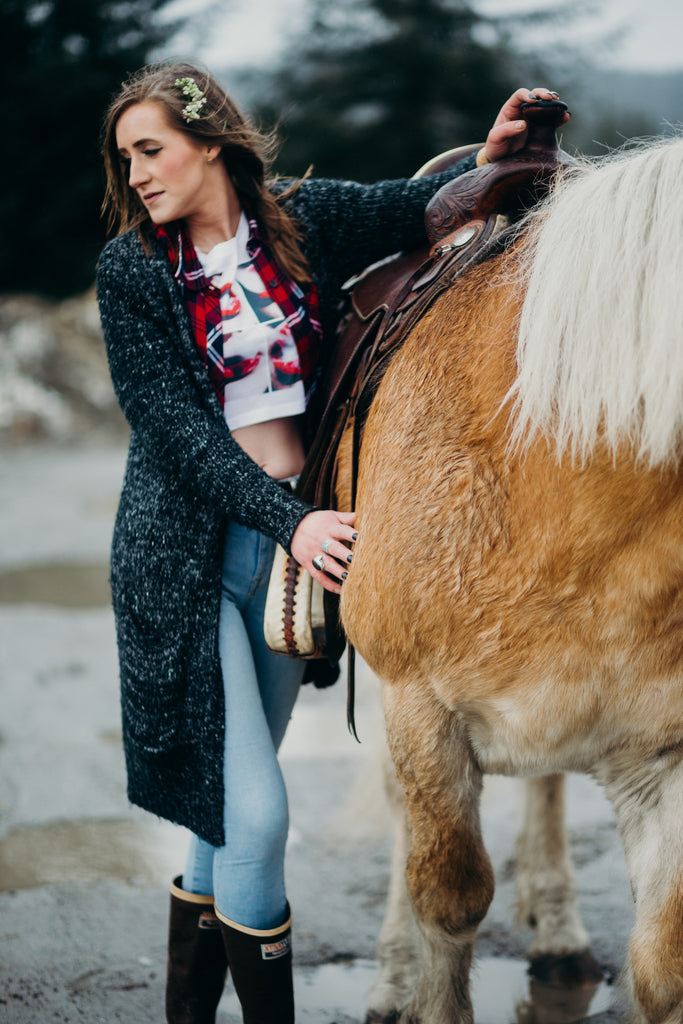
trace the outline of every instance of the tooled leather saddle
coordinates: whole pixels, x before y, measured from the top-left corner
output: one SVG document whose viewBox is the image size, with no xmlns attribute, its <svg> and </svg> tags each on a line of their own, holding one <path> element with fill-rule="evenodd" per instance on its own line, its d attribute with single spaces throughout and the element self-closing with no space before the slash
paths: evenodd
<svg viewBox="0 0 683 1024">
<path fill-rule="evenodd" d="M 335 508 L 336 463 L 340 440 L 347 429 L 353 429 L 352 468 L 352 500 L 354 504 L 358 459 L 366 416 L 383 376 L 413 326 L 441 294 L 474 263 L 484 258 L 504 230 L 547 191 L 550 183 L 560 169 L 576 162 L 558 147 L 555 131 L 567 107 L 558 101 L 538 101 L 523 108 L 522 115 L 529 124 L 526 147 L 514 155 L 463 174 L 442 187 L 431 200 L 425 211 L 426 240 L 423 247 L 394 255 L 369 268 L 345 285 L 345 308 L 338 329 L 333 359 L 316 391 L 318 428 L 296 491 L 305 500 L 322 508 Z M 337 596 L 324 592 L 327 660 L 335 663 L 342 653 L 346 642 L 339 621 Z M 452 151 L 427 164 L 419 173 L 436 173 L 482 148 L 478 145 Z M 349 659 L 348 721 L 355 736 L 352 655 Z M 309 676 L 315 680 L 315 663 L 309 663 Z"/>
</svg>

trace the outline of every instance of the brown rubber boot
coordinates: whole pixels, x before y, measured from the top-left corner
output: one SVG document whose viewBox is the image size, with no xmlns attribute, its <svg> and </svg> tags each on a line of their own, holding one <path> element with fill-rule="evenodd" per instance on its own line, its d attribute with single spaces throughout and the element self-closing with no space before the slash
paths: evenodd
<svg viewBox="0 0 683 1024">
<path fill-rule="evenodd" d="M 213 897 L 185 892 L 181 887 L 180 875 L 171 885 L 166 994 L 166 1019 L 169 1024 L 215 1024 L 216 1010 L 223 991 L 228 963 L 219 922 L 215 914 Z"/>
<path fill-rule="evenodd" d="M 244 1024 L 294 1024 L 294 1004 L 291 943 L 291 913 L 287 906 L 287 921 L 276 929 L 261 931 L 242 927 L 219 915 L 222 936 L 230 966 L 232 980 L 242 1008 Z"/>
</svg>

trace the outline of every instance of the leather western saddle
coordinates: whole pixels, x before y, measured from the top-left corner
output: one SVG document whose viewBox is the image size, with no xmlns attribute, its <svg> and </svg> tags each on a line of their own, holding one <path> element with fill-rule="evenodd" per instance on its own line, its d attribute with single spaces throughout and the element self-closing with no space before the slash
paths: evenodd
<svg viewBox="0 0 683 1024">
<path fill-rule="evenodd" d="M 316 392 L 317 432 L 296 491 L 304 500 L 323 508 L 335 508 L 336 460 L 341 437 L 347 429 L 353 429 L 353 468 L 352 497 L 354 504 L 358 457 L 364 424 L 374 395 L 389 365 L 415 323 L 444 291 L 474 262 L 485 258 L 502 232 L 544 194 L 560 169 L 575 165 L 575 161 L 559 149 L 555 132 L 567 107 L 558 101 L 537 101 L 524 106 L 522 114 L 529 126 L 525 148 L 505 159 L 465 173 L 442 187 L 429 202 L 425 213 L 426 239 L 424 246 L 410 252 L 399 253 L 371 267 L 345 285 L 346 309 L 339 324 L 334 356 Z M 339 622 L 337 596 L 324 592 L 328 659 L 336 663 L 346 643 Z M 418 174 L 438 172 L 482 148 L 470 145 L 432 160 Z M 349 671 L 349 725 L 355 736 L 353 720 L 353 672 Z M 315 663 L 309 663 L 309 675 L 317 682 Z"/>
</svg>

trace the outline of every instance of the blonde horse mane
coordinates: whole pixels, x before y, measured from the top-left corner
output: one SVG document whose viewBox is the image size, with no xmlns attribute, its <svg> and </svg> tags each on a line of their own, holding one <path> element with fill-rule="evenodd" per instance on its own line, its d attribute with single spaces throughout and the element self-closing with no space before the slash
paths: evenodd
<svg viewBox="0 0 683 1024">
<path fill-rule="evenodd" d="M 601 439 L 614 454 L 627 442 L 638 459 L 649 466 L 679 464 L 683 445 L 683 138 L 678 137 L 611 155 L 598 165 L 586 165 L 557 185 L 548 201 L 531 216 L 531 244 L 525 247 L 520 274 L 526 294 L 520 320 L 517 352 L 518 376 L 506 399 L 513 401 L 511 446 L 522 451 L 540 434 L 549 439 L 560 459 L 566 453 L 583 464 Z"/>
</svg>

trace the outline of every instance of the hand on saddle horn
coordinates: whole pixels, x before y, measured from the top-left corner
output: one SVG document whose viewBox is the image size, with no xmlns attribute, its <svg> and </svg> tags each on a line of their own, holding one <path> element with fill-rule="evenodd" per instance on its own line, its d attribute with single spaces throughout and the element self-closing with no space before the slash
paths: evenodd
<svg viewBox="0 0 683 1024">
<path fill-rule="evenodd" d="M 291 544 L 291 555 L 327 590 L 338 595 L 341 591 L 341 584 L 346 577 L 352 558 L 350 547 L 357 537 L 354 527 L 355 513 L 347 513 L 328 510 L 310 512 L 302 519 L 294 533 Z"/>
<path fill-rule="evenodd" d="M 527 140 L 527 123 L 522 117 L 522 105 L 542 100 L 558 100 L 558 94 L 545 88 L 540 87 L 530 91 L 523 88 L 518 89 L 503 105 L 487 137 L 486 143 L 477 158 L 478 165 L 499 160 L 524 148 Z M 567 110 L 559 123 L 566 123 L 571 116 Z"/>
</svg>

